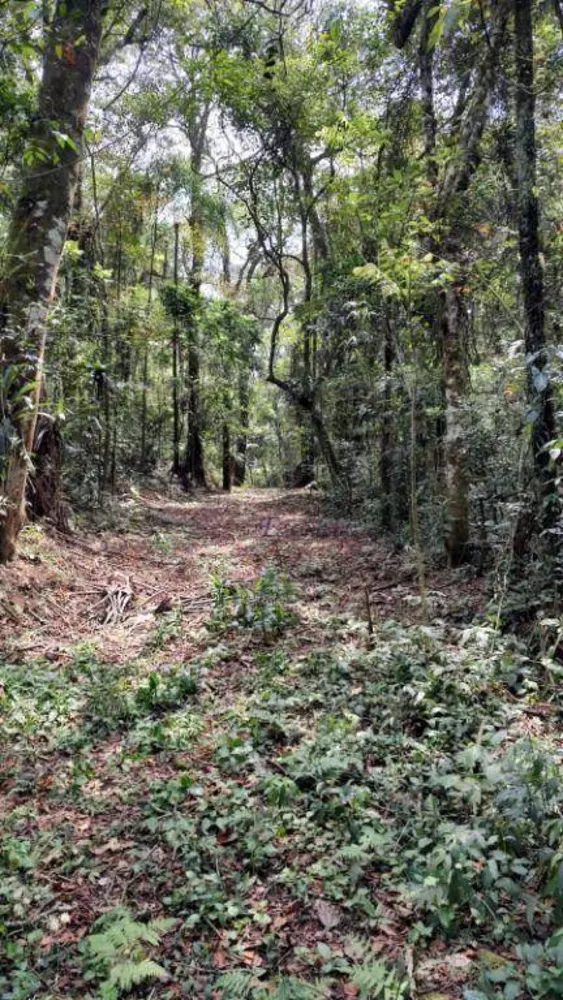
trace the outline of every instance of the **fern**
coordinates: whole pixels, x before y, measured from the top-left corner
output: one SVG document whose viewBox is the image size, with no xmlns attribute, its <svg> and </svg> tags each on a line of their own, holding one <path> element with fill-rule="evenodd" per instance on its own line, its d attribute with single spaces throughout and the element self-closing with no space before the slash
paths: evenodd
<svg viewBox="0 0 563 1000">
<path fill-rule="evenodd" d="M 223 996 L 224 1000 L 246 1000 L 251 997 L 255 983 L 254 976 L 250 973 L 240 970 L 232 970 L 221 975 L 217 981 L 217 985 L 223 992 Z"/>
<path fill-rule="evenodd" d="M 166 978 L 167 974 L 164 968 L 146 955 L 146 946 L 158 947 L 162 937 L 176 925 L 175 919 L 158 918 L 146 924 L 134 920 L 128 910 L 120 908 L 96 923 L 103 929 L 86 939 L 85 946 L 89 968 L 85 977 L 92 979 L 105 978 L 100 987 L 100 996 L 107 1000 L 116 1000 L 122 993 L 126 993 L 136 986 L 148 980 Z"/>
<path fill-rule="evenodd" d="M 146 924 L 134 921 L 129 917 L 123 917 L 107 928 L 103 933 L 91 935 L 88 939 L 91 953 L 97 958 L 104 959 L 111 959 L 114 955 L 132 948 L 142 942 L 154 946 L 159 945 L 162 935 L 175 926 L 176 920 L 159 919 Z"/>
<path fill-rule="evenodd" d="M 393 970 L 388 968 L 383 962 L 375 960 L 355 969 L 351 977 L 352 982 L 359 988 L 361 1000 L 399 1000 L 406 995 L 407 987 L 407 981 L 399 979 Z"/>
<path fill-rule="evenodd" d="M 366 863 L 369 859 L 369 854 L 359 845 L 353 843 L 342 848 L 338 853 L 338 857 L 344 860 L 354 862 L 359 862 Z"/>
<path fill-rule="evenodd" d="M 168 977 L 165 969 L 157 963 L 150 959 L 145 959 L 139 962 L 129 960 L 113 966 L 108 977 L 107 982 L 112 986 L 116 986 L 121 990 L 126 992 L 130 990 L 134 987 L 150 979 L 157 979 L 162 980 Z"/>
<path fill-rule="evenodd" d="M 390 846 L 390 840 L 389 835 L 374 828 L 367 827 L 362 830 L 361 845 L 363 849 L 380 850 L 381 848 L 388 849 Z"/>
<path fill-rule="evenodd" d="M 328 980 L 320 980 L 315 983 L 311 983 L 294 977 L 290 977 L 281 981 L 274 995 L 273 1000 L 322 1000 L 330 994 L 330 986 Z"/>
</svg>

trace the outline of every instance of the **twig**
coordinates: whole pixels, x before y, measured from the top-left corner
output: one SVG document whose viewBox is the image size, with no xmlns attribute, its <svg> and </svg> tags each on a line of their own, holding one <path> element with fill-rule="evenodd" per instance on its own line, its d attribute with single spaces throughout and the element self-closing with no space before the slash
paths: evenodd
<svg viewBox="0 0 563 1000">
<path fill-rule="evenodd" d="M 116 624 L 122 619 L 133 598 L 133 590 L 128 576 L 123 575 L 121 581 L 115 580 L 108 585 L 103 589 L 101 598 L 94 604 L 90 607 L 90 613 L 95 612 L 101 607 L 106 610 L 101 619 L 101 624 Z"/>
<path fill-rule="evenodd" d="M 369 590 L 370 595 L 381 591 L 395 587 L 407 582 L 412 582 L 414 574 L 411 572 L 399 578 L 381 584 L 375 587 L 365 588 Z"/>
</svg>

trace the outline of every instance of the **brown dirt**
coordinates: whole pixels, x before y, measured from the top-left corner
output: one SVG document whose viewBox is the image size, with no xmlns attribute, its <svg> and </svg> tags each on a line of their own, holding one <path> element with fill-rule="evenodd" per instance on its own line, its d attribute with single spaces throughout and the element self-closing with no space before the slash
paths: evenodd
<svg viewBox="0 0 563 1000">
<path fill-rule="evenodd" d="M 24 531 L 20 555 L 11 566 L 0 568 L 0 657 L 15 663 L 43 656 L 56 661 L 78 643 L 93 643 L 106 663 L 130 660 L 140 652 L 161 611 L 181 607 L 188 612 L 194 651 L 198 649 L 198 631 L 209 610 L 210 576 L 215 571 L 237 581 L 252 580 L 266 564 L 273 564 L 299 583 L 307 622 L 301 638 L 314 641 L 330 616 L 346 615 L 368 624 L 367 590 L 373 620 L 392 618 L 411 622 L 422 619 L 414 555 L 409 549 L 397 551 L 389 542 L 372 538 L 364 528 L 322 515 L 318 498 L 298 491 L 244 490 L 227 495 L 209 494 L 190 501 L 150 494 L 124 502 L 120 530 L 63 535 L 34 524 Z M 483 603 L 480 583 L 442 569 L 428 575 L 429 617 L 443 618 L 452 614 L 470 619 Z M 118 621 L 105 621 L 109 605 L 107 591 L 129 585 L 133 596 Z"/>
</svg>

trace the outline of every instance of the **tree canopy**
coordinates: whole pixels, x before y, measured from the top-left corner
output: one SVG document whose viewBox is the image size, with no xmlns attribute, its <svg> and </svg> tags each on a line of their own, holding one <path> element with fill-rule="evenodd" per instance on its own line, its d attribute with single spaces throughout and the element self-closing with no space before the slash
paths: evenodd
<svg viewBox="0 0 563 1000">
<path fill-rule="evenodd" d="M 560 126 L 561 8 L 507 3 L 397 4 L 168 0 L 143 4 L 61 2 L 2 5 L 2 81 L 3 357 L 3 553 L 9 559 L 28 506 L 42 493 L 35 437 L 64 424 L 65 458 L 48 513 L 63 524 L 67 504 L 100 503 L 125 478 L 169 465 L 186 488 L 230 482 L 226 469 L 257 484 L 327 483 L 337 502 L 423 549 L 443 546 L 452 565 L 484 559 L 514 534 L 522 555 L 548 530 L 553 540 L 559 517 L 557 412 L 560 225 Z"/>
</svg>

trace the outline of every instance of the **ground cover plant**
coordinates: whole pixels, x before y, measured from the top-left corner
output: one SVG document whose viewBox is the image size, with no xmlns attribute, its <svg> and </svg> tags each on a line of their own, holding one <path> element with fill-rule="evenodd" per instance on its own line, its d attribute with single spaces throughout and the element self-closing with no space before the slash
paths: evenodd
<svg viewBox="0 0 563 1000">
<path fill-rule="evenodd" d="M 123 619 L 119 656 L 110 627 L 82 620 L 83 631 L 53 645 L 60 622 L 11 635 L 1 665 L 2 811 L 0 918 L 0 994 L 5 1000 L 190 996 L 206 998 L 444 998 L 534 1000 L 562 995 L 560 919 L 563 905 L 563 784 L 560 767 L 560 721 L 563 708 L 553 620 L 544 624 L 544 650 L 532 655 L 528 644 L 495 628 L 485 595 L 477 595 L 483 610 L 470 624 L 459 625 L 459 603 L 475 601 L 474 581 L 453 572 L 445 605 L 430 581 L 436 612 L 424 621 L 415 586 L 376 591 L 383 602 L 370 629 L 361 581 L 383 561 L 383 550 L 365 534 L 313 515 L 311 499 L 256 494 L 233 500 L 206 499 L 191 514 L 200 581 L 180 562 L 176 592 L 167 592 L 166 609 Z M 72 547 L 45 592 L 76 602 Z M 116 560 L 133 547 L 136 560 L 154 544 L 149 532 L 130 531 Z M 335 546 L 346 551 L 346 580 Z M 49 555 L 47 538 L 31 545 Z M 170 568 L 162 567 L 162 583 L 170 584 Z M 267 502 L 269 532 L 261 531 Z M 165 505 L 181 516 L 183 504 Z M 164 604 L 157 590 L 151 607 Z M 151 568 L 144 585 L 156 582 Z"/>
</svg>

